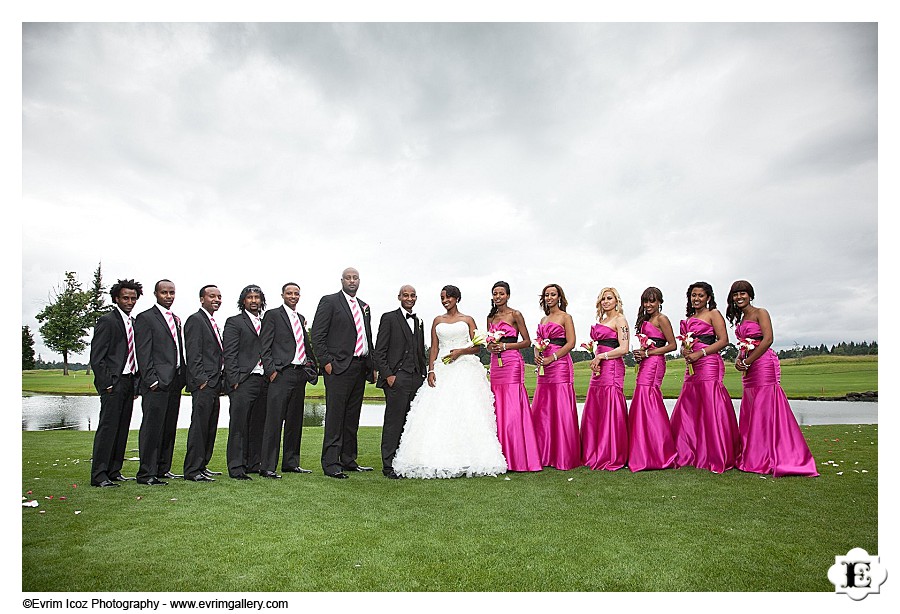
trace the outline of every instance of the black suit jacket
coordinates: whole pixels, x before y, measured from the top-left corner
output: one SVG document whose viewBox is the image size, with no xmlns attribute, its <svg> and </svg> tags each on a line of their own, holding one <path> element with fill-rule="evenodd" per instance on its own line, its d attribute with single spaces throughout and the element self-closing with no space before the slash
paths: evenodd
<svg viewBox="0 0 900 614">
<path fill-rule="evenodd" d="M 312 338 L 318 359 L 322 366 L 330 363 L 332 367 L 332 375 L 338 375 L 347 370 L 352 360 L 357 338 L 357 333 L 351 310 L 343 293 L 338 292 L 334 294 L 323 296 L 319 302 L 313 323 Z M 358 304 L 362 312 L 365 333 L 369 351 L 367 359 L 367 370 L 370 374 L 374 369 L 371 317 L 369 306 L 357 297 Z"/>
<path fill-rule="evenodd" d="M 246 380 L 261 359 L 262 351 L 260 336 L 256 331 L 251 317 L 243 310 L 240 314 L 230 317 L 226 320 L 223 333 L 225 378 L 229 388 Z"/>
<path fill-rule="evenodd" d="M 418 318 L 415 335 L 406 321 L 406 312 L 401 308 L 384 314 L 381 318 L 375 348 L 373 354 L 375 364 L 379 374 L 376 386 L 380 388 L 385 388 L 387 377 L 397 373 L 405 360 L 411 356 L 419 370 L 420 375 L 424 376 L 426 361 L 424 350 L 424 334 L 422 321 Z"/>
<path fill-rule="evenodd" d="M 94 384 L 97 391 L 101 394 L 118 382 L 125 367 L 128 353 L 128 348 L 126 328 L 118 309 L 114 309 L 99 318 L 94 328 L 94 333 L 91 341 L 90 358 L 90 363 L 94 376 Z"/>
<path fill-rule="evenodd" d="M 142 375 L 140 382 L 140 393 L 147 393 L 154 382 L 158 382 L 159 389 L 166 390 L 173 384 L 180 388 L 183 384 L 176 371 L 180 352 L 180 364 L 185 365 L 182 347 L 176 345 L 165 318 L 155 305 L 138 315 L 134 322 L 136 350 L 138 365 Z M 175 316 L 176 334 L 181 338 L 181 320 Z"/>
<path fill-rule="evenodd" d="M 186 388 L 188 392 L 197 391 L 205 382 L 208 387 L 217 388 L 222 379 L 223 352 L 208 316 L 205 310 L 202 308 L 186 319 L 184 330 L 186 362 Z"/>
<path fill-rule="evenodd" d="M 297 351 L 297 345 L 290 320 L 282 305 L 266 312 L 262 320 L 260 336 L 262 361 L 265 375 L 267 379 L 276 371 L 280 371 L 292 363 Z M 298 312 L 303 332 L 305 351 L 308 359 L 313 365 L 318 366 L 316 354 L 310 342 L 310 336 L 307 330 L 305 317 Z"/>
</svg>

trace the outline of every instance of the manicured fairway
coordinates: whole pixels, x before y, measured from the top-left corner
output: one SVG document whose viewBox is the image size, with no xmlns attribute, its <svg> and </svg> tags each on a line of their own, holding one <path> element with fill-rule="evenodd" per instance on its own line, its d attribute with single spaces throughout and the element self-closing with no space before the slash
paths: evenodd
<svg viewBox="0 0 900 614">
<path fill-rule="evenodd" d="M 388 480 L 379 475 L 380 428 L 360 428 L 360 463 L 375 466 L 377 471 L 341 481 L 325 478 L 317 468 L 323 429 L 305 427 L 301 464 L 317 471 L 311 475 L 285 475 L 283 480 L 239 482 L 222 477 L 210 485 L 172 481 L 168 487 L 145 487 L 132 482 L 111 490 L 87 485 L 93 432 L 22 432 L 22 494 L 40 506 L 22 509 L 22 591 L 834 591 L 826 574 L 835 557 L 856 546 L 877 553 L 878 426 L 803 426 L 821 474 L 818 478 L 774 478 L 731 471 L 721 476 L 688 468 L 658 472 L 595 472 L 585 469 L 442 481 Z M 212 469 L 224 470 L 225 430 L 220 430 Z M 179 431 L 175 464 L 183 460 L 186 431 Z M 128 456 L 136 456 L 137 432 L 131 432 Z M 128 461 L 124 473 L 134 475 L 137 463 Z"/>
</svg>

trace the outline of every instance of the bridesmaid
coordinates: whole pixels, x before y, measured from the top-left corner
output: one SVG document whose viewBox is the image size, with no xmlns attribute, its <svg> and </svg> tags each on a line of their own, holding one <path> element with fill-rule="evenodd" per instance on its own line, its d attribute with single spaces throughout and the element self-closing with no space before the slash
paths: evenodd
<svg viewBox="0 0 900 614">
<path fill-rule="evenodd" d="M 492 306 L 487 318 L 488 331 L 499 331 L 503 336 L 495 343 L 488 343 L 487 348 L 491 353 L 490 384 L 495 400 L 498 435 L 510 471 L 542 471 L 528 397 L 524 382 L 524 360 L 518 350 L 531 346 L 531 340 L 521 312 L 507 306 L 511 287 L 504 281 L 497 281 L 492 288 Z M 522 341 L 517 338 L 521 333 Z"/>
<path fill-rule="evenodd" d="M 721 473 L 735 467 L 740 458 L 740 436 L 732 402 L 722 381 L 724 376 L 724 362 L 719 352 L 729 343 L 724 319 L 717 309 L 712 287 L 707 282 L 695 282 L 687 290 L 687 319 L 680 322 L 681 335 L 692 334 L 692 342 L 685 341 L 682 345 L 682 353 L 687 364 L 683 387 L 672 414 L 671 424 L 677 452 L 677 466 L 691 466 Z"/>
<path fill-rule="evenodd" d="M 543 367 L 543 374 L 538 374 L 532 405 L 535 431 L 542 466 L 551 466 L 563 471 L 581 466 L 581 455 L 576 402 L 573 383 L 573 366 L 569 352 L 575 347 L 575 336 L 573 320 L 565 311 L 567 304 L 564 292 L 558 284 L 549 284 L 543 289 L 539 302 L 545 314 L 536 332 L 537 339 L 548 339 L 549 345 L 542 351 L 535 349 L 535 360 L 539 372 Z"/>
<path fill-rule="evenodd" d="M 740 407 L 739 429 L 743 451 L 736 468 L 743 471 L 773 475 L 777 477 L 788 475 L 817 476 L 815 462 L 780 384 L 780 364 L 777 356 L 771 347 L 774 338 L 770 316 L 766 309 L 750 305 L 755 296 L 753 287 L 748 281 L 740 280 L 732 283 L 725 316 L 732 325 L 737 324 L 736 335 L 740 345 L 753 345 L 753 350 L 742 349 L 735 364 L 736 369 L 742 372 L 743 394 Z"/>
<path fill-rule="evenodd" d="M 674 333 L 669 319 L 661 313 L 661 306 L 664 301 L 662 293 L 657 287 L 649 287 L 641 294 L 641 305 L 635 325 L 636 334 L 645 336 L 654 345 L 637 347 L 633 354 L 638 365 L 634 392 L 628 414 L 629 454 L 628 468 L 633 472 L 645 470 L 674 468 L 676 460 L 676 449 L 660 387 L 666 372 L 665 354 L 676 349 Z"/>
<path fill-rule="evenodd" d="M 625 368 L 622 356 L 629 352 L 629 329 L 619 294 L 615 288 L 607 287 L 600 292 L 596 304 L 598 322 L 591 327 L 590 338 L 597 343 L 595 356 L 591 363 L 591 376 L 581 423 L 583 464 L 592 469 L 618 470 L 626 465 L 628 454 L 628 436 L 626 422 L 626 402 L 623 390 Z"/>
</svg>

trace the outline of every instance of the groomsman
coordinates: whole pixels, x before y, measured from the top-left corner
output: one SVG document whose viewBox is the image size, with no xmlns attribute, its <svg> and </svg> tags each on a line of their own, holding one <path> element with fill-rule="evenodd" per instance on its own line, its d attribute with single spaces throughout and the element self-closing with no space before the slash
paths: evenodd
<svg viewBox="0 0 900 614">
<path fill-rule="evenodd" d="M 345 471 L 372 471 L 371 467 L 357 465 L 357 434 L 366 380 L 375 383 L 374 362 L 370 352 L 372 345 L 370 306 L 356 297 L 360 279 L 356 268 L 347 268 L 342 273 L 341 280 L 342 290 L 334 294 L 323 296 L 318 305 L 313 324 L 312 336 L 317 355 L 325 373 L 326 407 L 322 460 L 323 472 L 329 477 L 344 479 L 348 477 Z"/>
<path fill-rule="evenodd" d="M 95 326 L 90 351 L 90 364 L 94 374 L 94 384 L 100 397 L 101 408 L 94 441 L 91 471 L 91 485 L 99 487 L 119 487 L 118 481 L 127 480 L 121 475 L 137 383 L 137 363 L 135 351 L 133 320 L 130 314 L 142 293 L 142 285 L 131 279 L 118 281 L 109 291 L 115 306 L 113 310 L 100 317 Z"/>
<path fill-rule="evenodd" d="M 138 315 L 135 321 L 136 354 L 141 375 L 140 384 L 143 418 L 139 433 L 140 468 L 137 474 L 138 483 L 150 485 L 166 485 L 162 478 L 172 478 L 181 477 L 171 473 L 172 460 L 182 389 L 185 383 L 185 366 L 181 321 L 171 310 L 175 297 L 175 286 L 168 278 L 156 282 L 154 293 L 157 302 L 154 306 Z"/>
<path fill-rule="evenodd" d="M 241 292 L 238 302 L 240 313 L 227 319 L 224 328 L 224 357 L 226 381 L 229 385 L 230 411 L 229 433 L 226 453 L 229 477 L 240 480 L 251 480 L 247 473 L 259 473 L 261 447 L 266 414 L 266 406 L 268 385 L 264 376 L 260 335 L 262 321 L 260 316 L 266 305 L 264 292 L 257 285 L 248 285 Z"/>
<path fill-rule="evenodd" d="M 310 344 L 304 316 L 296 311 L 300 296 L 300 286 L 291 282 L 284 285 L 282 289 L 283 308 L 267 311 L 262 321 L 260 339 L 262 352 L 261 357 L 265 376 L 269 383 L 266 406 L 266 413 L 259 476 L 278 480 L 281 476 L 275 472 L 278 461 L 282 424 L 284 428 L 282 471 L 296 473 L 310 473 L 312 471 L 299 467 L 306 382 L 315 383 L 317 366 L 315 355 Z"/>
<path fill-rule="evenodd" d="M 188 317 L 184 328 L 187 381 L 186 388 L 192 395 L 192 416 L 188 434 L 187 450 L 184 462 L 184 479 L 198 482 L 214 482 L 213 476 L 222 472 L 211 472 L 207 467 L 213 453 L 220 407 L 219 397 L 224 387 L 223 362 L 223 343 L 220 329 L 214 317 L 221 305 L 222 299 L 219 289 L 214 285 L 205 285 L 199 292 L 201 307 L 197 312 Z"/>
<path fill-rule="evenodd" d="M 393 471 L 392 463 L 399 445 L 411 401 L 424 381 L 426 374 L 426 361 L 424 347 L 424 334 L 422 322 L 412 311 L 417 299 L 416 290 L 410 285 L 403 285 L 397 295 L 401 305 L 399 309 L 383 314 L 381 319 L 373 355 L 378 373 L 376 386 L 384 390 L 386 404 L 381 443 L 383 474 L 390 479 L 399 479 L 399 475 Z"/>
</svg>

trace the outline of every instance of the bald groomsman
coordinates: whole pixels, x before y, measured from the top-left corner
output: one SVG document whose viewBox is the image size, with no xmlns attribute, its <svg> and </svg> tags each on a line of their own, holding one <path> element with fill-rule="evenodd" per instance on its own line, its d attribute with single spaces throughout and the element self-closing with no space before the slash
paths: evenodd
<svg viewBox="0 0 900 614">
<path fill-rule="evenodd" d="M 219 289 L 214 285 L 205 285 L 199 292 L 201 307 L 197 312 L 188 317 L 184 328 L 187 381 L 186 388 L 192 395 L 192 417 L 188 434 L 187 449 L 184 464 L 184 480 L 199 482 L 214 482 L 213 476 L 222 474 L 207 469 L 213 453 L 220 408 L 220 395 L 224 388 L 223 361 L 223 344 L 220 327 L 213 316 L 221 306 L 222 298 Z"/>
<path fill-rule="evenodd" d="M 91 470 L 91 485 L 99 487 L 118 487 L 117 481 L 126 481 L 121 472 L 136 392 L 137 372 L 133 320 L 130 314 L 142 293 L 142 285 L 131 279 L 118 281 L 109 291 L 115 306 L 113 310 L 100 317 L 95 326 L 90 351 L 90 364 L 94 374 L 94 384 L 100 397 L 101 408 L 94 441 Z"/>
<path fill-rule="evenodd" d="M 300 467 L 300 452 L 306 383 L 315 383 L 317 368 L 316 356 L 310 344 L 304 316 L 296 311 L 300 296 L 300 286 L 290 281 L 282 287 L 283 306 L 267 311 L 263 319 L 260 337 L 264 372 L 268 381 L 267 404 L 259 476 L 278 480 L 281 476 L 276 472 L 282 428 L 284 424 L 284 448 L 281 465 L 283 472 L 308 473 L 312 471 Z"/>
<path fill-rule="evenodd" d="M 181 321 L 171 310 L 175 297 L 175 286 L 168 278 L 156 282 L 154 293 L 157 302 L 153 307 L 139 314 L 135 320 L 136 354 L 141 375 L 139 388 L 141 393 L 143 418 L 139 434 L 140 467 L 137 476 L 138 483 L 149 485 L 168 485 L 162 478 L 180 477 L 171 472 L 172 459 L 182 390 L 185 384 L 185 366 Z"/>
<path fill-rule="evenodd" d="M 240 313 L 227 319 L 224 328 L 224 356 L 226 381 L 229 387 L 230 407 L 229 433 L 226 453 L 229 477 L 243 481 L 252 479 L 246 474 L 259 472 L 261 447 L 266 414 L 267 391 L 268 385 L 264 375 L 260 335 L 262 322 L 261 313 L 266 307 L 265 296 L 261 288 L 255 285 L 248 285 L 241 292 L 238 302 Z"/>
<path fill-rule="evenodd" d="M 312 335 L 317 355 L 325 373 L 326 403 L 325 428 L 321 463 L 326 476 L 346 480 L 348 471 L 371 471 L 372 467 L 359 466 L 357 462 L 357 434 L 366 380 L 375 383 L 374 362 L 372 356 L 371 314 L 367 304 L 356 297 L 360 281 L 359 272 L 354 268 L 347 268 L 342 273 L 341 280 L 342 290 L 334 294 L 322 296 L 314 318 Z"/>
</svg>

